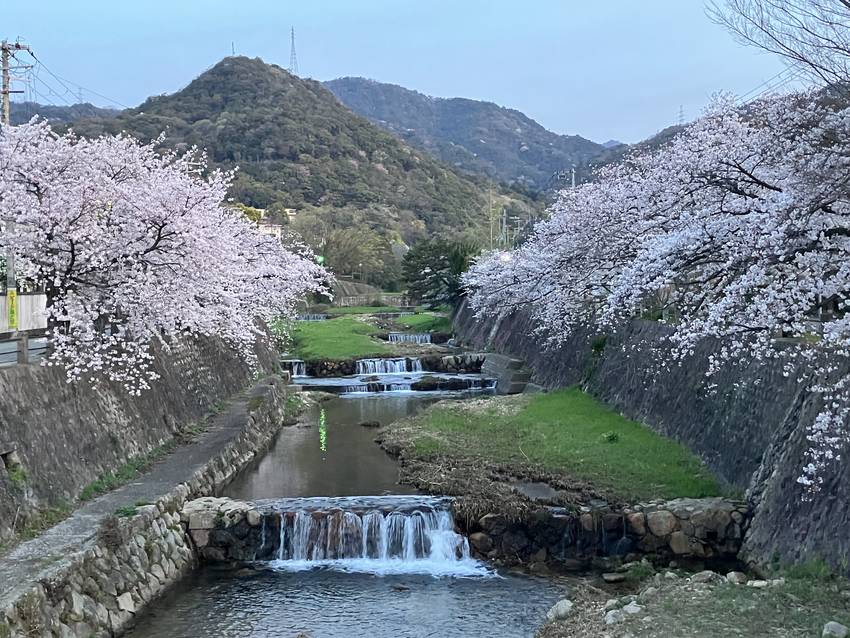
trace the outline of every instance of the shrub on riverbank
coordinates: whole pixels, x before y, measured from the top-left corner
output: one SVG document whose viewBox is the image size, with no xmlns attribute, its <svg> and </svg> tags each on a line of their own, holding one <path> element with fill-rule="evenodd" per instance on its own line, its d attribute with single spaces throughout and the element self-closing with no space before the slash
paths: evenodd
<svg viewBox="0 0 850 638">
<path fill-rule="evenodd" d="M 432 332 L 451 333 L 453 328 L 452 323 L 449 317 L 435 314 L 430 312 L 426 312 L 413 315 L 399 317 L 394 323 L 405 329 L 423 333 Z"/>
<path fill-rule="evenodd" d="M 721 491 L 716 481 L 698 459 L 680 444 L 657 434 L 641 424 L 628 420 L 575 387 L 547 394 L 484 399 L 471 402 L 440 402 L 418 416 L 391 426 L 386 436 L 408 460 L 440 463 L 440 459 L 468 458 L 471 465 L 485 464 L 516 469 L 519 475 L 528 476 L 530 468 L 537 468 L 542 473 L 560 476 L 565 484 L 585 483 L 609 499 L 638 500 L 715 496 Z"/>
</svg>

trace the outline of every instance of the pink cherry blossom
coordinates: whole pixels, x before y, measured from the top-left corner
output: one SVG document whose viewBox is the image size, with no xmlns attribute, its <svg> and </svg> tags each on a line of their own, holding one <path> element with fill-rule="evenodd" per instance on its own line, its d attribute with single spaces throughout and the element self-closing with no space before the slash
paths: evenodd
<svg viewBox="0 0 850 638">
<path fill-rule="evenodd" d="M 13 234 L 3 223 L 0 246 L 13 245 L 19 260 L 18 278 L 45 288 L 51 349 L 47 365 L 64 365 L 69 380 L 106 377 L 122 383 L 134 394 L 148 388 L 155 374 L 151 366 L 155 342 L 167 349 L 182 338 L 204 335 L 221 338 L 253 362 L 253 345 L 262 328 L 258 323 L 293 317 L 296 303 L 311 291 L 320 291 L 327 276 L 304 247 L 284 248 L 276 239 L 262 235 L 250 221 L 224 203 L 232 174 L 207 170 L 205 157 L 195 149 L 184 155 L 164 154 L 127 136 L 84 139 L 54 133 L 44 121 L 0 130 L 0 221 L 15 221 Z"/>
</svg>

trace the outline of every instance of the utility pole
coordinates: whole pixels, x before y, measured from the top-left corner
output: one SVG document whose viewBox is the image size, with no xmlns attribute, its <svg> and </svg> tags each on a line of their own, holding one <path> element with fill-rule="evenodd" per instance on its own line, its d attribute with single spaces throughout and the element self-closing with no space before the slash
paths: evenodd
<svg viewBox="0 0 850 638">
<path fill-rule="evenodd" d="M 490 249 L 493 250 L 494 246 L 494 235 L 493 220 L 492 197 L 492 187 L 488 185 L 488 216 L 490 231 Z"/>
<path fill-rule="evenodd" d="M 6 293 L 8 326 L 11 331 L 16 332 L 18 325 L 17 300 L 17 284 L 15 274 L 15 258 L 14 249 L 11 240 L 15 230 L 15 220 L 8 220 L 6 224 L 7 247 L 6 252 Z M 22 51 L 30 51 L 30 47 L 17 43 L 9 43 L 4 40 L 0 44 L 0 64 L 2 68 L 2 127 L 10 126 L 10 93 L 23 93 L 23 91 L 15 91 L 11 90 L 10 65 L 10 60 L 13 56 L 13 52 Z"/>
<path fill-rule="evenodd" d="M 576 169 L 574 165 L 571 169 L 571 187 L 574 189 L 576 185 Z"/>
<path fill-rule="evenodd" d="M 10 93 L 23 93 L 23 90 L 11 90 L 10 67 L 10 60 L 14 51 L 30 51 L 30 47 L 19 43 L 9 43 L 4 40 L 0 44 L 0 59 L 2 59 L 2 122 L 4 126 L 10 125 Z"/>
</svg>

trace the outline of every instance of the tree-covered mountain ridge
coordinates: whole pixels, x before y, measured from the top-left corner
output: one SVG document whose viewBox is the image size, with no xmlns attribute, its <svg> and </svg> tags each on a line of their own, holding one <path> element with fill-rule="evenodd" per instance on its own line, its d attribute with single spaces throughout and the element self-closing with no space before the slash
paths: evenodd
<svg viewBox="0 0 850 638">
<path fill-rule="evenodd" d="M 487 183 L 464 176 L 394 137 L 344 107 L 318 82 L 293 76 L 281 67 L 245 57 L 227 57 L 174 94 L 149 97 L 143 104 L 112 117 L 77 120 L 72 126 L 78 134 L 86 136 L 125 131 L 142 140 L 154 139 L 164 131 L 167 145 L 180 150 L 194 145 L 205 149 L 214 164 L 227 168 L 240 167 L 231 194 L 237 201 L 259 208 L 282 207 L 298 209 L 314 207 L 382 207 L 386 213 L 385 225 L 396 229 L 407 242 L 425 234 L 481 227 L 486 217 Z"/>
<path fill-rule="evenodd" d="M 438 236 L 476 240 L 483 244 L 490 231 L 490 201 L 495 209 L 506 208 L 514 218 L 529 218 L 535 210 L 524 196 L 477 176 L 462 174 L 347 109 L 319 82 L 291 75 L 281 67 L 245 57 L 227 57 L 172 94 L 149 97 L 143 104 L 114 116 L 76 120 L 71 125 L 76 133 L 87 137 L 125 132 L 145 142 L 165 134 L 163 145 L 180 151 L 194 146 L 205 149 L 214 167 L 238 170 L 229 194 L 237 202 L 266 211 L 272 219 L 298 232 L 338 275 L 356 273 L 379 285 L 398 280 L 400 252 L 420 239 Z"/>
<path fill-rule="evenodd" d="M 518 110 L 503 107 L 491 102 L 462 98 L 436 98 L 399 86 L 359 77 L 345 77 L 323 83 L 340 101 L 356 113 L 392 132 L 407 142 L 466 172 L 486 175 L 502 182 L 522 184 L 535 190 L 542 190 L 553 186 L 553 176 L 574 166 L 581 172 L 606 147 L 577 135 L 561 135 L 548 130 Z"/>
</svg>

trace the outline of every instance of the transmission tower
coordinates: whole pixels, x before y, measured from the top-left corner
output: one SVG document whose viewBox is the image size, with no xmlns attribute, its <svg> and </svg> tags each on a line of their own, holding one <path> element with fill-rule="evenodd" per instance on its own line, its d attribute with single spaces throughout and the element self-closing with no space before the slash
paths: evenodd
<svg viewBox="0 0 850 638">
<path fill-rule="evenodd" d="M 680 105 L 678 113 L 678 125 L 680 126 L 684 125 L 685 121 L 685 117 L 683 105 Z"/>
<path fill-rule="evenodd" d="M 291 48 L 289 68 L 289 72 L 294 75 L 298 75 L 298 65 L 296 53 L 295 39 L 295 35 L 294 26 L 291 29 Z"/>
</svg>

